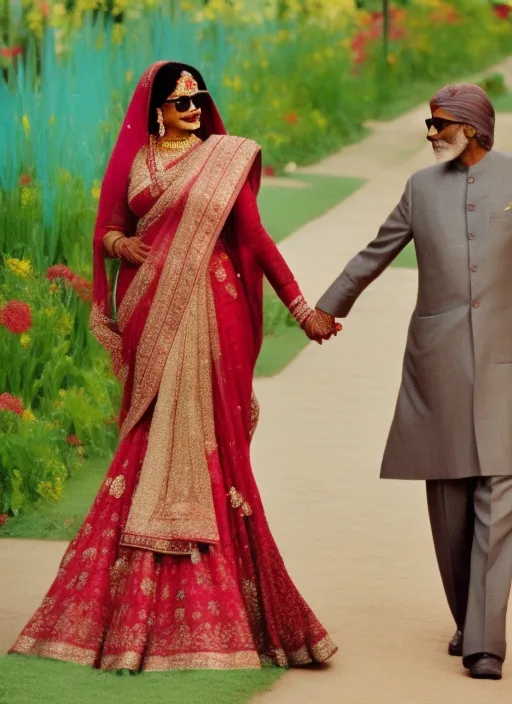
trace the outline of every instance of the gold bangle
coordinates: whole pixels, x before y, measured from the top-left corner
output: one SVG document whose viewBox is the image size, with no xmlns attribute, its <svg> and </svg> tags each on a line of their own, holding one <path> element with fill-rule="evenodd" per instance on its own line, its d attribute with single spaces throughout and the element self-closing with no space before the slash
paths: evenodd
<svg viewBox="0 0 512 704">
<path fill-rule="evenodd" d="M 113 257 L 117 258 L 115 247 L 115 243 L 119 240 L 124 238 L 123 232 L 115 231 L 110 231 L 103 237 L 104 246 L 108 254 Z"/>
</svg>

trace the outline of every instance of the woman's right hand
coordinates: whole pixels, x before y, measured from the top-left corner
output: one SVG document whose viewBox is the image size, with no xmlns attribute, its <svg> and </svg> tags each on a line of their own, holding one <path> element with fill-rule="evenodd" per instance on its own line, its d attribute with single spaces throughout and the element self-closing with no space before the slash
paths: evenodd
<svg viewBox="0 0 512 704">
<path fill-rule="evenodd" d="M 137 237 L 124 237 L 116 242 L 115 245 L 116 252 L 118 256 L 134 264 L 142 264 L 147 258 L 151 248 Z"/>
</svg>

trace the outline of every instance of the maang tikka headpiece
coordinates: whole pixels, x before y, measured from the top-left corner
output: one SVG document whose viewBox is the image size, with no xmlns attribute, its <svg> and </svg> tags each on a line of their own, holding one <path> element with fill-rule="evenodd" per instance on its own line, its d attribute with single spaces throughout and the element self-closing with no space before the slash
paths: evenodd
<svg viewBox="0 0 512 704">
<path fill-rule="evenodd" d="M 170 97 L 170 99 L 193 96 L 199 92 L 205 92 L 199 90 L 198 84 L 194 77 L 187 71 L 183 71 L 180 76 L 177 82 L 176 87 Z"/>
</svg>

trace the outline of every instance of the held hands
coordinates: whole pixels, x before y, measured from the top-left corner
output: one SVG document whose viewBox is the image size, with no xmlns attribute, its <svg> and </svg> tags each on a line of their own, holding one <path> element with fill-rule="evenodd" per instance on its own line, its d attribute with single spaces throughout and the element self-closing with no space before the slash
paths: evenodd
<svg viewBox="0 0 512 704">
<path fill-rule="evenodd" d="M 137 237 L 123 237 L 115 241 L 114 246 L 114 252 L 117 257 L 126 259 L 128 261 L 134 264 L 142 264 L 146 259 L 150 251 L 150 247 L 144 243 Z"/>
<path fill-rule="evenodd" d="M 308 338 L 322 345 L 322 340 L 327 340 L 334 336 L 336 336 L 338 332 L 342 330 L 342 325 L 336 322 L 334 317 L 329 314 L 322 311 L 317 308 L 313 310 L 304 322 L 302 326 Z"/>
</svg>

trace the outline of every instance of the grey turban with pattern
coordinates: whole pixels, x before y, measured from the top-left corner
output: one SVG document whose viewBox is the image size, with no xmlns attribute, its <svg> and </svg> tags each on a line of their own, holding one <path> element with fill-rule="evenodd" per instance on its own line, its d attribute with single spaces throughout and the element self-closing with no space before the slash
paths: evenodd
<svg viewBox="0 0 512 704">
<path fill-rule="evenodd" d="M 448 85 L 438 91 L 430 101 L 431 110 L 444 109 L 459 120 L 475 128 L 477 132 L 477 138 L 482 147 L 489 151 L 493 148 L 494 140 L 495 112 L 487 93 L 477 85 L 461 83 Z"/>
</svg>

